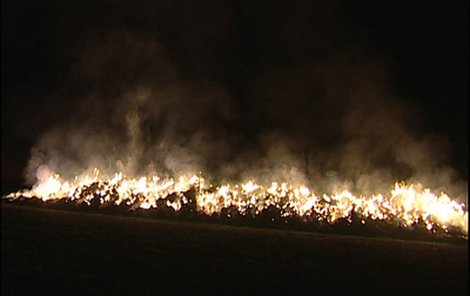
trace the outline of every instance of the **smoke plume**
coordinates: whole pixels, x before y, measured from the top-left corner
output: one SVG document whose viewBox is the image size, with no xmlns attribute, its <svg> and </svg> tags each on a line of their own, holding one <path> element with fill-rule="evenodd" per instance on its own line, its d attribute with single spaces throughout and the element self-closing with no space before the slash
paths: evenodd
<svg viewBox="0 0 470 296">
<path fill-rule="evenodd" d="M 33 149 L 26 173 L 29 182 L 33 183 L 54 172 L 70 177 L 91 171 L 96 166 L 103 174 L 111 175 L 120 170 L 130 177 L 157 173 L 170 176 L 188 173 L 201 173 L 216 182 L 231 182 L 252 179 L 262 183 L 276 180 L 309 185 L 319 191 L 330 192 L 344 189 L 367 193 L 388 189 L 396 181 L 422 182 L 427 186 L 465 197 L 465 184 L 448 165 L 449 150 L 445 138 L 432 134 L 421 134 L 420 111 L 396 95 L 391 87 L 392 74 L 388 72 L 390 61 L 379 53 L 366 50 L 367 39 L 360 30 L 343 21 L 339 12 L 325 4 L 312 3 L 310 7 L 291 5 L 276 5 L 263 15 L 263 7 L 233 7 L 226 2 L 210 1 L 203 6 L 163 3 L 153 6 L 129 9 L 127 17 L 136 22 L 118 21 L 123 9 L 103 19 L 88 18 L 94 30 L 86 30 L 77 35 L 68 51 L 75 59 L 54 93 L 52 101 L 63 105 L 64 120 L 42 135 Z M 234 11 L 253 14 L 256 31 L 249 33 L 249 25 L 240 23 Z"/>
</svg>

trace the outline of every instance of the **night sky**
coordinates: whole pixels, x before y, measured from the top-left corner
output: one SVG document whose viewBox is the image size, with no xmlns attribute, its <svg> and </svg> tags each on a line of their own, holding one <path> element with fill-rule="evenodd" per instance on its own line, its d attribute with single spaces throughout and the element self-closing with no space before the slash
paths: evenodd
<svg viewBox="0 0 470 296">
<path fill-rule="evenodd" d="M 109 155 L 108 168 L 121 167 L 114 162 L 120 159 L 137 173 L 152 159 L 174 172 L 187 168 L 190 163 L 214 174 L 232 177 L 243 171 L 285 170 L 271 165 L 271 160 L 280 159 L 287 165 L 309 163 L 298 170 L 319 177 L 333 170 L 354 180 L 369 169 L 382 173 L 389 168 L 393 177 L 422 176 L 435 169 L 454 169 L 453 178 L 466 181 L 468 173 L 468 1 L 303 1 L 31 1 L 3 0 L 2 9 L 2 192 L 24 184 L 27 166 L 33 150 L 56 169 L 76 168 L 102 162 L 100 155 Z M 265 159 L 255 166 L 242 166 L 258 157 Z M 365 156 L 367 165 L 351 165 Z M 136 120 L 140 129 L 129 128 Z M 407 159 L 414 153 L 413 157 L 424 158 L 418 161 Z"/>
</svg>

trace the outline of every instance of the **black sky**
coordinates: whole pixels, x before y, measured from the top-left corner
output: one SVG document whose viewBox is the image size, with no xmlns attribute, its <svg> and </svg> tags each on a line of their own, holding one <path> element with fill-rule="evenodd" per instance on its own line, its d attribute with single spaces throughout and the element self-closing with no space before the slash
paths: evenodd
<svg viewBox="0 0 470 296">
<path fill-rule="evenodd" d="M 72 120 L 95 117 L 80 109 L 92 92 L 102 99 L 93 101 L 96 110 L 107 110 L 116 104 L 115 97 L 120 96 L 124 88 L 133 88 L 156 81 L 162 85 L 172 84 L 176 80 L 195 92 L 212 93 L 214 88 L 219 89 L 229 98 L 224 102 L 230 105 L 230 116 L 221 116 L 219 110 L 202 113 L 200 130 L 219 122 L 223 127 L 223 134 L 236 135 L 233 142 L 243 143 L 274 127 L 285 134 L 301 137 L 309 135 L 323 140 L 322 150 L 334 147 L 350 135 L 326 135 L 340 128 L 311 121 L 310 117 L 343 119 L 348 113 L 348 107 L 338 108 L 342 101 L 333 102 L 335 88 L 342 90 L 338 96 L 348 92 L 360 72 L 367 78 L 358 82 L 383 86 L 384 92 L 403 108 L 413 110 L 403 115 L 410 133 L 418 138 L 422 135 L 436 135 L 448 143 L 448 165 L 456 169 L 461 178 L 468 179 L 468 1 L 462 1 L 335 1 L 275 1 L 116 1 L 19 1 L 3 0 L 2 8 L 2 184 L 20 184 L 32 149 L 45 132 L 55 127 L 66 125 L 78 112 L 83 114 Z M 305 139 L 296 146 L 314 150 L 319 146 Z M 96 120 L 97 126 L 107 120 L 103 112 Z M 157 72 L 152 67 L 170 69 Z M 354 93 L 348 103 L 354 106 Z M 152 55 L 141 55 L 148 50 Z M 137 43 L 137 53 L 132 53 Z M 162 54 L 154 57 L 154 51 Z"/>
</svg>

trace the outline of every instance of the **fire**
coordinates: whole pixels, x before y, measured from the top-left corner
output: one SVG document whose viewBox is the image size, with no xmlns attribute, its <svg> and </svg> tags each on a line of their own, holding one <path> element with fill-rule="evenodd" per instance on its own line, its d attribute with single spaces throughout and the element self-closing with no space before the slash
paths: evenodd
<svg viewBox="0 0 470 296">
<path fill-rule="evenodd" d="M 207 215 L 220 214 L 225 209 L 236 209 L 240 215 L 244 216 L 248 214 L 257 215 L 271 207 L 278 209 L 281 217 L 312 217 L 317 220 L 332 223 L 340 219 L 350 220 L 353 215 L 362 218 L 361 223 L 365 224 L 365 219 L 386 221 L 406 227 L 411 227 L 418 223 L 423 223 L 429 231 L 440 229 L 446 231 L 450 228 L 459 230 L 466 238 L 468 233 L 468 213 L 465 205 L 457 202 L 444 193 L 436 194 L 418 184 L 396 183 L 388 194 L 380 193 L 369 196 L 355 195 L 347 190 L 333 194 L 324 193 L 320 196 L 306 186 L 294 186 L 285 182 L 273 182 L 267 187 L 250 180 L 242 184 L 226 184 L 219 186 L 211 185 L 200 175 L 182 175 L 175 179 L 157 176 L 134 178 L 129 178 L 118 172 L 111 178 L 102 178 L 96 168 L 92 176 L 86 175 L 77 177 L 72 181 L 65 180 L 57 173 L 40 180 L 31 190 L 23 190 L 7 195 L 7 199 L 12 200 L 23 198 L 39 198 L 43 201 L 64 199 L 66 200 L 90 205 L 93 200 L 97 199 L 101 205 L 108 204 L 117 205 L 124 204 L 134 209 L 139 208 L 147 210 L 158 207 L 158 201 L 164 201 L 167 206 L 179 211 L 191 202 L 186 193 L 193 190 L 196 210 Z"/>
</svg>

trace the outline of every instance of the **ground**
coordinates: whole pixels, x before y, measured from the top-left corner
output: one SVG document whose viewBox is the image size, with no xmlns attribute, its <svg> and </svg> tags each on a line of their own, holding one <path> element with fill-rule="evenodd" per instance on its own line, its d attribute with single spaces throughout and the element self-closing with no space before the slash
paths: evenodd
<svg viewBox="0 0 470 296">
<path fill-rule="evenodd" d="M 66 294 L 95 295 L 236 295 L 244 294 L 297 295 L 375 294 L 379 295 L 468 295 L 468 242 L 430 242 L 341 235 L 316 234 L 311 232 L 195 223 L 63 210 L 2 203 L 2 295 L 62 295 Z"/>
</svg>

